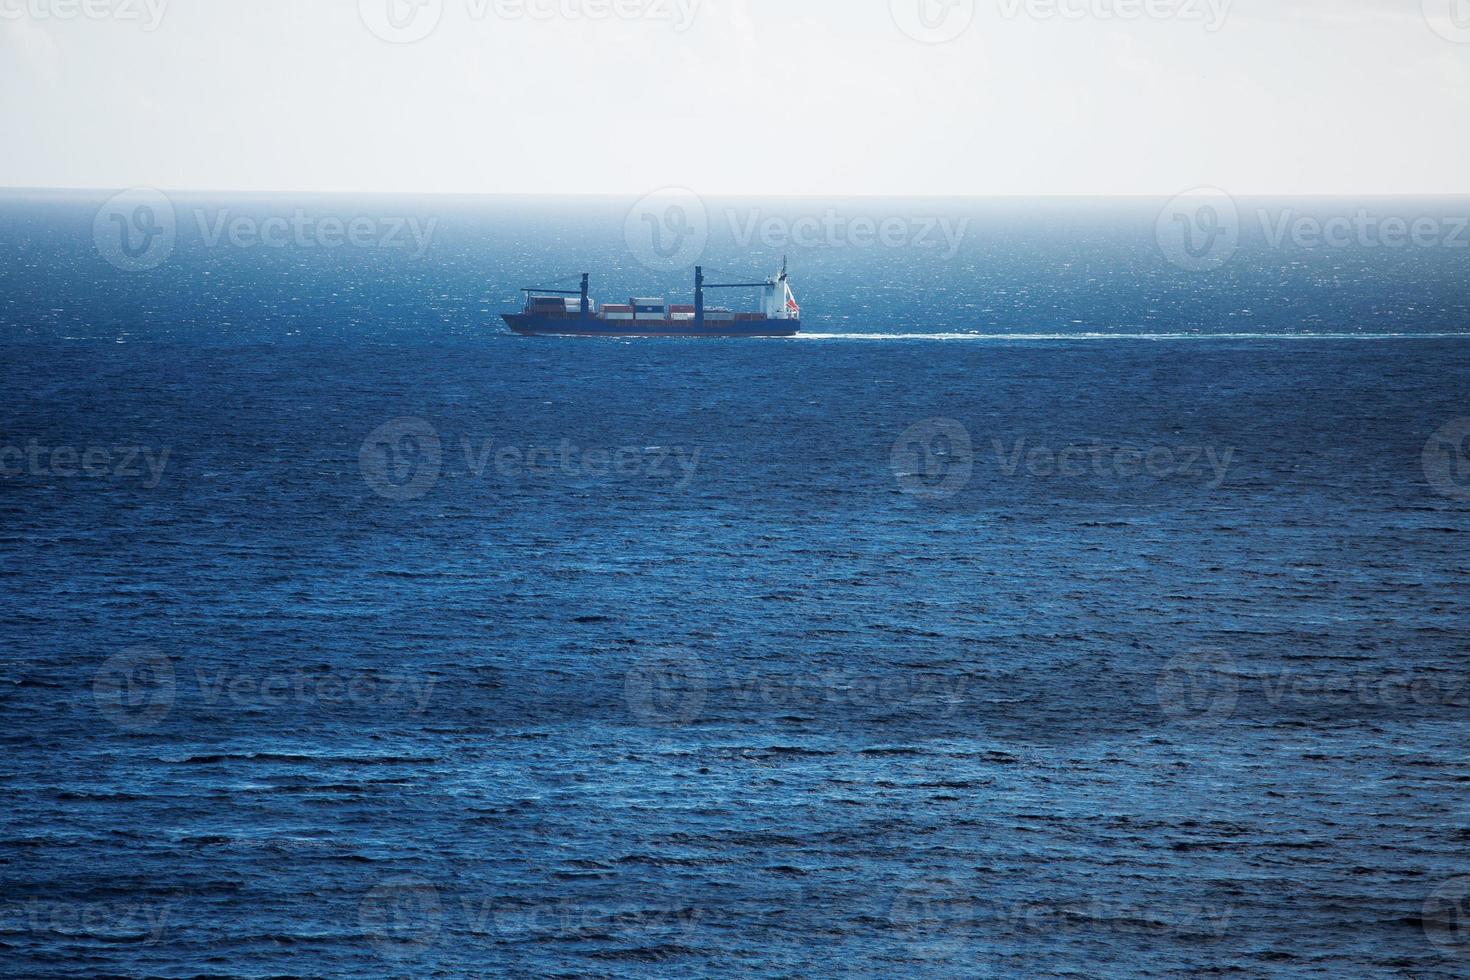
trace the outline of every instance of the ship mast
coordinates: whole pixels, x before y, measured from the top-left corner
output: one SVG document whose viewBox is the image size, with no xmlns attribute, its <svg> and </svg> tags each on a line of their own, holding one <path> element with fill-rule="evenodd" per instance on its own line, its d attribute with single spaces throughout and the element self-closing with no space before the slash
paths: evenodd
<svg viewBox="0 0 1470 980">
<path fill-rule="evenodd" d="M 702 266 L 696 266 L 695 303 L 695 323 L 697 327 L 703 327 L 705 322 L 704 313 L 704 303 L 703 290 L 708 289 L 725 289 L 748 288 L 768 289 L 778 282 L 784 282 L 786 278 L 786 261 L 783 255 L 783 269 L 778 280 L 768 279 L 762 282 L 728 283 L 705 283 Z"/>
<path fill-rule="evenodd" d="M 589 287 L 590 273 L 581 273 L 580 290 L 570 290 L 536 287 L 522 287 L 521 291 L 526 294 L 528 308 L 530 299 L 533 295 L 543 295 L 578 296 L 580 300 L 580 306 L 579 315 L 584 318 L 590 313 L 589 294 Z"/>
</svg>

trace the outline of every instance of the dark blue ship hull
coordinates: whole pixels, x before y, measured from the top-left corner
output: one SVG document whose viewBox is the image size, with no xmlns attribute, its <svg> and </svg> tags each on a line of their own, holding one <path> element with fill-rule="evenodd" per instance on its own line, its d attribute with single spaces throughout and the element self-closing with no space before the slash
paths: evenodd
<svg viewBox="0 0 1470 980">
<path fill-rule="evenodd" d="M 520 335 L 620 337 L 793 337 L 800 331 L 800 320 L 755 320 L 706 322 L 700 327 L 692 320 L 608 320 L 595 316 L 519 314 L 501 314 L 511 330 Z"/>
</svg>

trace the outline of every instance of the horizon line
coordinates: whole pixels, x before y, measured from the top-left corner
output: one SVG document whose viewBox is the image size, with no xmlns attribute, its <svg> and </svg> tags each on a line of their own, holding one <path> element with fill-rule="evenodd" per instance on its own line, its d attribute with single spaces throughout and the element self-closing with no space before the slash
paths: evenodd
<svg viewBox="0 0 1470 980">
<path fill-rule="evenodd" d="M 108 187 L 0 185 L 0 197 L 30 194 L 114 194 L 138 188 L 152 189 L 168 195 L 267 196 L 329 196 L 437 198 L 626 200 L 673 188 L 693 191 L 699 198 L 752 198 L 790 200 L 835 199 L 896 199 L 961 201 L 1026 200 L 1150 200 L 1165 199 L 1208 188 L 1224 190 L 1216 185 L 1203 184 L 1174 191 L 1115 193 L 1015 192 L 942 194 L 938 193 L 856 192 L 771 193 L 753 192 L 700 192 L 681 184 L 639 191 L 616 192 L 371 190 L 175 188 L 144 184 Z M 1357 191 L 1296 193 L 1284 191 L 1225 191 L 1230 197 L 1247 198 L 1338 199 L 1349 198 L 1470 198 L 1470 191 Z"/>
</svg>

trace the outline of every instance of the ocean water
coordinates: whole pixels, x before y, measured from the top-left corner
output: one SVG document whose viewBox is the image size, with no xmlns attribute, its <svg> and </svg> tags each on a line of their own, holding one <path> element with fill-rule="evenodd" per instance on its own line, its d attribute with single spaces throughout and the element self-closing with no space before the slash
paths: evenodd
<svg viewBox="0 0 1470 980">
<path fill-rule="evenodd" d="M 521 287 L 591 269 L 598 298 L 681 290 L 686 272 L 640 266 L 624 231 L 629 202 L 177 199 L 174 250 L 154 267 L 128 272 L 104 260 L 97 197 L 31 194 L 0 206 L 0 322 L 8 384 L 0 413 L 0 565 L 8 611 L 1 661 L 0 974 L 19 976 L 673 976 L 1464 975 L 1470 962 L 1470 650 L 1470 326 L 1469 251 L 1452 244 L 1307 248 L 1263 241 L 1255 212 L 1455 218 L 1467 202 L 1244 202 L 1240 248 L 1216 270 L 1171 265 L 1155 238 L 1160 202 L 786 202 L 771 217 L 971 218 L 960 246 L 742 243 L 716 201 L 706 265 L 765 275 L 786 250 L 809 336 L 787 341 L 613 341 L 512 338 L 493 321 Z M 305 241 L 274 249 L 207 240 L 221 218 L 291 216 L 438 220 L 427 250 Z"/>
</svg>

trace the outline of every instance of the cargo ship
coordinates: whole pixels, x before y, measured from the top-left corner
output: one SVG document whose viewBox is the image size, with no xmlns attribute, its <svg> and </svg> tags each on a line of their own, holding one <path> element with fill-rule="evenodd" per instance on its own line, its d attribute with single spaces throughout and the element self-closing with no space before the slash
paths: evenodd
<svg viewBox="0 0 1470 980">
<path fill-rule="evenodd" d="M 524 335 L 640 337 L 792 337 L 801 330 L 800 310 L 790 287 L 785 261 L 780 273 L 762 282 L 728 283 L 706 283 L 702 266 L 695 269 L 694 303 L 690 305 L 667 304 L 663 297 L 633 297 L 625 304 L 597 304 L 589 295 L 590 274 L 582 273 L 580 290 L 564 290 L 525 286 L 525 306 L 521 312 L 501 314 L 512 332 Z M 754 312 L 737 312 L 725 307 L 706 307 L 705 289 L 760 289 L 761 309 Z"/>
</svg>

